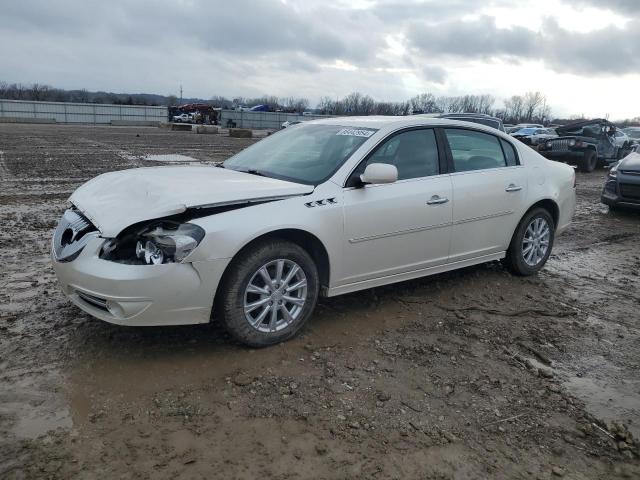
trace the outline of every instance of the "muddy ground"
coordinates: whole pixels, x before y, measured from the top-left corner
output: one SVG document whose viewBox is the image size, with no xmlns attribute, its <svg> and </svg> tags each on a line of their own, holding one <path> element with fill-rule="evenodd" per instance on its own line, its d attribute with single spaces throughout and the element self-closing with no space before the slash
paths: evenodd
<svg viewBox="0 0 640 480">
<path fill-rule="evenodd" d="M 0 478 L 421 478 L 425 479 L 546 478 L 596 479 L 639 478 L 640 390 L 640 214 L 613 214 L 598 201 L 605 171 L 578 175 L 578 206 L 573 226 L 559 238 L 545 270 L 533 278 L 515 278 L 496 263 L 321 301 L 317 312 L 299 338 L 277 347 L 257 351 L 234 345 L 216 325 L 145 329 L 112 326 L 89 317 L 67 301 L 57 287 L 48 256 L 50 236 L 71 192 L 83 182 L 104 171 L 186 160 L 180 157 L 147 157 L 179 153 L 206 163 L 221 160 L 249 144 L 251 140 L 142 128 L 0 125 L 0 447 Z"/>
</svg>

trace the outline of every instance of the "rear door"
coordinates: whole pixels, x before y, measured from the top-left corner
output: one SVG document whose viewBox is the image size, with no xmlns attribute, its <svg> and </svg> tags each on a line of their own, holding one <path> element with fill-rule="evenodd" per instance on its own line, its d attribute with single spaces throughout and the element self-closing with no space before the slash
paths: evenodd
<svg viewBox="0 0 640 480">
<path fill-rule="evenodd" d="M 454 262 L 493 254 L 506 250 L 516 226 L 522 214 L 527 190 L 527 179 L 524 167 L 519 164 L 516 150 L 509 141 L 503 139 L 485 132 L 461 128 L 444 128 L 444 136 L 447 141 L 453 191 L 452 234 L 449 262 Z"/>
</svg>

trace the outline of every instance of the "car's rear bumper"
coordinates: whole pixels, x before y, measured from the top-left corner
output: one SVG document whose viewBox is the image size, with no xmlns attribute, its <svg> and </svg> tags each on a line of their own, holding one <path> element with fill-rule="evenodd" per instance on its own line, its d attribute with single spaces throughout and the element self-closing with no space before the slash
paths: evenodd
<svg viewBox="0 0 640 480">
<path fill-rule="evenodd" d="M 89 242 L 77 258 L 70 262 L 58 262 L 52 254 L 53 267 L 63 291 L 75 305 L 95 317 L 114 324 L 137 326 L 172 325 L 204 323 L 209 321 L 215 293 L 222 274 L 228 263 L 228 259 L 179 264 L 145 265 L 128 265 L 100 259 L 98 253 L 104 240 L 99 237 Z"/>
</svg>

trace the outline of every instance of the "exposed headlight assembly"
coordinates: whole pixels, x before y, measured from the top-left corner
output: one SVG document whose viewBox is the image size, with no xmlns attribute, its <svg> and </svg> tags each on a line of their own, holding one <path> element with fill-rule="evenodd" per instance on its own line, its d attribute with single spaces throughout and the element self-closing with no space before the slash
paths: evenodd
<svg viewBox="0 0 640 480">
<path fill-rule="evenodd" d="M 135 229 L 128 229 L 117 238 L 107 241 L 101 251 L 101 258 L 122 263 L 156 265 L 170 263 L 180 263 L 195 249 L 206 234 L 202 228 L 194 224 L 169 221 L 157 221 Z"/>
<path fill-rule="evenodd" d="M 609 178 L 613 179 L 617 178 L 617 172 L 620 162 L 619 160 L 618 162 L 613 165 L 609 170 L 608 174 Z"/>
</svg>

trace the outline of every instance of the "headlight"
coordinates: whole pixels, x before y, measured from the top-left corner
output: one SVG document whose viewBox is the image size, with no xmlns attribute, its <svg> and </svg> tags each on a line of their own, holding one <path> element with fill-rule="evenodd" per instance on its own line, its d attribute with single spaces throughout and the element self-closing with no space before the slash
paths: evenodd
<svg viewBox="0 0 640 480">
<path fill-rule="evenodd" d="M 180 263 L 195 249 L 204 237 L 205 233 L 203 229 L 195 224 L 166 221 L 158 221 L 134 228 L 129 228 L 116 238 L 108 241 L 103 246 L 100 257 L 104 259 L 122 263 L 156 265 L 167 263 Z"/>
<path fill-rule="evenodd" d="M 620 162 L 617 162 L 610 168 L 608 174 L 609 178 L 613 179 L 617 178 L 617 172 Z"/>
<path fill-rule="evenodd" d="M 570 141 L 569 139 L 568 145 L 571 146 L 575 146 L 576 144 L 576 143 L 575 139 L 571 139 Z"/>
<path fill-rule="evenodd" d="M 546 143 L 546 147 L 550 149 L 552 147 L 552 143 L 553 142 L 549 141 Z"/>
</svg>

